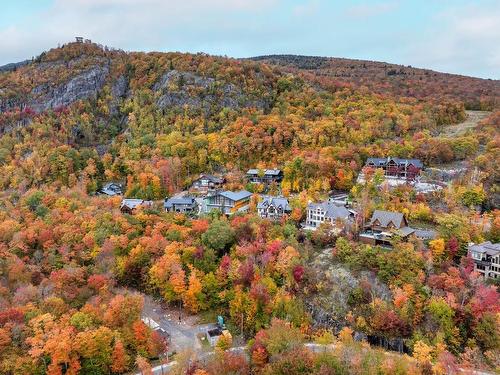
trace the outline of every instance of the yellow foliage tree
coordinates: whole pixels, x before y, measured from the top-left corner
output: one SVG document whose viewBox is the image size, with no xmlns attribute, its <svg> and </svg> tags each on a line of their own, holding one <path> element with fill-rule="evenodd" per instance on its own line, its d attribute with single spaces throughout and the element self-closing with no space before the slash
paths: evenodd
<svg viewBox="0 0 500 375">
<path fill-rule="evenodd" d="M 421 364 L 431 362 L 432 358 L 432 354 L 433 348 L 422 341 L 421 342 L 420 340 L 415 343 L 413 351 L 413 357 Z"/>
<path fill-rule="evenodd" d="M 353 335 L 353 331 L 352 329 L 348 327 L 344 327 L 339 333 L 338 336 L 339 340 L 344 344 L 349 344 L 353 342 L 353 338 L 352 333 Z"/>
<path fill-rule="evenodd" d="M 190 311 L 194 313 L 198 312 L 201 308 L 199 298 L 202 291 L 202 285 L 193 267 L 190 267 L 191 271 L 188 282 L 189 284 L 187 289 L 183 296 L 183 301 L 186 308 Z"/>
<path fill-rule="evenodd" d="M 429 246 L 432 254 L 433 260 L 434 262 L 438 262 L 441 261 L 444 255 L 445 247 L 445 243 L 444 239 L 440 238 L 439 238 L 429 242 Z"/>
</svg>

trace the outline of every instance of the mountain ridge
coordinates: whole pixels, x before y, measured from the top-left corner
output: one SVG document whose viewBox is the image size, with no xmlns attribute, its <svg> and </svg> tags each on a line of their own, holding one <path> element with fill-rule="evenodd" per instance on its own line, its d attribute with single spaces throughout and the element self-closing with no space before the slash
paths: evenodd
<svg viewBox="0 0 500 375">
<path fill-rule="evenodd" d="M 252 60 L 266 63 L 280 67 L 291 73 L 301 73 L 306 76 L 313 74 L 316 80 L 327 79 L 350 84 L 357 88 L 367 87 L 370 91 L 382 94 L 389 93 L 398 97 L 414 97 L 418 99 L 430 99 L 441 102 L 443 99 L 456 100 L 463 102 L 467 109 L 480 110 L 490 110 L 499 106 L 500 88 L 500 80 L 488 79 L 434 71 L 429 69 L 375 61 L 330 57 L 321 57 L 297 55 L 265 55 L 252 58 Z"/>
<path fill-rule="evenodd" d="M 378 60 L 363 59 L 343 57 L 316 55 L 277 53 L 276 54 L 262 55 L 258 55 L 245 58 L 246 59 L 257 61 L 263 61 L 272 59 L 293 58 L 315 59 L 327 61 L 331 60 L 334 61 L 341 61 L 365 63 L 370 63 L 383 64 L 388 66 L 412 69 L 426 71 L 433 73 L 478 79 L 478 80 L 495 81 L 500 81 L 500 78 L 487 78 L 464 74 L 443 71 L 432 69 L 433 68 L 417 67 L 412 65 L 408 65 L 386 61 Z"/>
</svg>

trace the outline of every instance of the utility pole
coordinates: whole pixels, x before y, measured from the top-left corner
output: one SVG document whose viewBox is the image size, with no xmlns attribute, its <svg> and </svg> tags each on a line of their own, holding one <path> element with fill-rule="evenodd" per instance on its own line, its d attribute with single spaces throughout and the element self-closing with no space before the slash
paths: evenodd
<svg viewBox="0 0 500 375">
<path fill-rule="evenodd" d="M 241 335 L 243 338 L 243 322 L 244 314 L 242 311 L 241 316 Z"/>
</svg>

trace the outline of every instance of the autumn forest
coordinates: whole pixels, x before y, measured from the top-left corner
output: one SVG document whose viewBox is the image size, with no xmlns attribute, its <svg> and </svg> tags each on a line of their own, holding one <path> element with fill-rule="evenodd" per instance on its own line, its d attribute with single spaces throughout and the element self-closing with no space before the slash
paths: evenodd
<svg viewBox="0 0 500 375">
<path fill-rule="evenodd" d="M 0 71 L 0 374 L 198 374 L 457 374 L 475 369 L 494 374 L 500 369 L 500 279 L 481 272 L 471 252 L 472 244 L 492 244 L 492 272 L 500 272 L 500 174 L 500 82 L 376 62 L 283 55 L 240 60 L 203 54 L 125 52 L 92 43 L 72 42 L 50 50 L 22 65 Z M 166 199 L 194 195 L 193 202 L 207 202 L 191 189 L 202 174 L 221 177 L 224 192 L 249 191 L 247 207 L 227 215 L 220 211 L 167 212 Z M 162 331 L 146 317 L 150 304 L 174 314 L 164 327 L 202 327 L 223 318 L 223 333 L 213 347 L 193 334 L 198 349 L 181 350 L 181 341 L 167 328 Z M 436 187 L 431 191 L 420 191 L 410 182 L 391 187 L 392 177 L 375 167 L 367 167 L 369 158 L 393 158 L 422 161 L 421 181 Z M 397 212 L 417 233 L 391 232 L 390 241 L 366 243 L 360 239 L 377 212 Z M 311 231 L 306 228 L 312 205 L 345 194 L 346 220 L 327 221 Z M 274 220 L 262 215 L 262 202 L 267 196 L 287 198 L 287 213 Z M 248 182 L 247 171 L 254 168 L 259 171 L 280 169 L 283 179 L 268 184 Z M 111 181 L 123 187 L 121 194 L 103 194 L 103 190 Z M 125 212 L 126 199 L 136 199 L 147 203 Z"/>
</svg>

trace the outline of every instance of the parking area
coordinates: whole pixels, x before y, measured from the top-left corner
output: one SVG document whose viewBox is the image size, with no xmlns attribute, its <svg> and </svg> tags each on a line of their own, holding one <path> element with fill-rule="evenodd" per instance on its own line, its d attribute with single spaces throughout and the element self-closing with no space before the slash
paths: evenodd
<svg viewBox="0 0 500 375">
<path fill-rule="evenodd" d="M 193 350 L 199 352 L 207 350 L 201 343 L 199 337 L 203 336 L 208 329 L 212 328 L 215 324 L 198 324 L 198 317 L 191 315 L 185 315 L 185 312 L 174 308 L 168 309 L 163 306 L 158 302 L 153 300 L 150 296 L 144 295 L 143 321 L 154 329 L 160 329 L 168 334 L 169 340 L 169 352 L 179 352 L 185 350 Z"/>
</svg>

